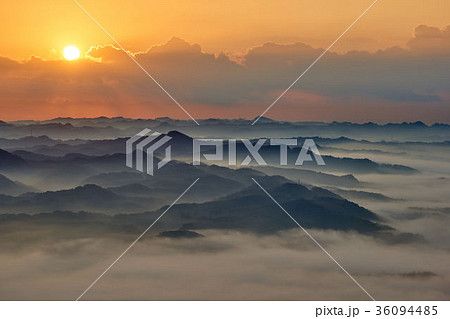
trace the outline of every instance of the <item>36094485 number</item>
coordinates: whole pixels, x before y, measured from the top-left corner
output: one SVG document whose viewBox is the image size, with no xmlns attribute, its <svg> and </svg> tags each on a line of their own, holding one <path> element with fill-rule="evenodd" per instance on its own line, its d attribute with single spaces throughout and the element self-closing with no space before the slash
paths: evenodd
<svg viewBox="0 0 450 319">
<path fill-rule="evenodd" d="M 418 307 L 410 306 L 411 307 L 403 306 L 376 306 L 376 315 L 398 315 L 402 316 L 407 315 L 428 315 L 433 316 L 437 315 L 437 306 L 416 306 Z"/>
</svg>

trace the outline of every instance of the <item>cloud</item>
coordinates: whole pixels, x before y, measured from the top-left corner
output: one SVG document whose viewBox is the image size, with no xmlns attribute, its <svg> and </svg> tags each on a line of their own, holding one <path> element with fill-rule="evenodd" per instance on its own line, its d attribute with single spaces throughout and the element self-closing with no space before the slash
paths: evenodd
<svg viewBox="0 0 450 319">
<path fill-rule="evenodd" d="M 165 230 L 163 218 L 89 291 L 85 299 L 170 300 L 190 299 L 266 300 L 367 300 L 367 296 L 345 275 L 339 267 L 298 228 L 262 236 L 246 232 L 204 229 L 197 231 L 205 237 L 185 239 L 158 238 L 159 231 Z M 423 174 L 410 176 L 369 175 L 357 176 L 367 183 L 367 191 L 381 191 L 391 197 L 404 199 L 396 202 L 357 201 L 359 204 L 377 213 L 390 225 L 404 232 L 421 233 L 426 239 L 426 243 L 409 242 L 398 244 L 351 232 L 309 230 L 316 240 L 378 300 L 448 300 L 450 293 L 449 249 L 450 245 L 448 192 L 450 180 L 436 178 L 449 175 L 448 158 L 429 158 L 428 154 L 438 154 L 440 149 L 422 145 L 418 148 L 394 143 L 381 149 L 408 150 L 409 154 L 400 156 L 402 164 L 419 166 Z M 118 227 L 108 222 L 87 222 L 82 217 L 77 223 L 72 216 L 70 222 L 52 221 L 41 222 L 18 215 L 13 222 L 0 223 L 0 260 L 2 267 L 0 274 L 0 300 L 55 299 L 74 300 L 129 246 L 146 226 L 142 224 L 142 230 L 135 229 L 126 222 Z M 288 218 L 274 206 L 274 212 L 280 219 Z M 382 154 L 379 160 L 393 159 L 391 154 Z"/>
<path fill-rule="evenodd" d="M 97 46 L 91 47 L 89 51 L 85 54 L 89 57 L 96 59 L 98 59 L 103 62 L 123 62 L 123 60 L 129 59 L 129 58 L 125 52 L 124 52 L 119 48 L 117 48 L 112 45 L 106 45 L 102 46 Z M 127 52 L 131 54 L 133 53 L 129 52 Z"/>
<path fill-rule="evenodd" d="M 408 46 L 413 50 L 433 55 L 447 55 L 450 51 L 450 25 L 442 29 L 436 27 L 424 25 L 421 25 L 415 28 L 414 37 L 408 42 Z"/>
<path fill-rule="evenodd" d="M 329 52 L 296 84 L 283 100 L 284 108 L 280 108 L 280 114 L 285 114 L 283 109 L 295 109 L 299 107 L 315 107 L 317 114 L 328 111 L 350 116 L 356 110 L 364 114 L 372 109 L 380 115 L 380 108 L 387 109 L 386 120 L 403 114 L 406 109 L 413 108 L 428 112 L 432 118 L 442 118 L 448 110 L 450 74 L 443 66 L 450 62 L 448 54 L 450 46 L 449 27 L 441 30 L 431 26 L 418 26 L 413 37 L 404 49 L 396 47 L 372 53 L 360 51 L 354 51 L 343 54 Z M 47 114 L 80 116 L 103 115 L 119 115 L 145 117 L 182 114 L 158 86 L 135 65 L 124 52 L 112 45 L 92 47 L 87 53 L 87 58 L 76 62 L 60 61 L 48 61 L 36 58 L 25 61 L 16 61 L 5 58 L 0 58 L 0 103 L 7 106 L 1 115 L 5 118 L 27 114 L 31 117 Z M 234 113 L 238 118 L 244 108 L 249 112 L 259 112 L 296 79 L 324 50 L 301 43 L 286 45 L 271 43 L 252 48 L 244 55 L 240 64 L 224 54 L 211 54 L 203 52 L 199 44 L 190 44 L 179 38 L 173 38 L 165 44 L 153 47 L 144 52 L 129 52 L 158 82 L 198 117 L 211 117 Z"/>
<path fill-rule="evenodd" d="M 205 238 L 175 240 L 157 237 L 150 233 L 131 249 L 86 295 L 85 299 L 166 300 L 240 300 L 367 300 L 367 296 L 340 270 L 338 266 L 299 230 L 295 229 L 272 236 L 259 236 L 238 232 L 203 231 Z M 1 300 L 55 299 L 74 300 L 129 244 L 133 237 L 120 235 L 104 238 L 91 227 L 91 237 L 80 239 L 55 239 L 40 246 L 32 245 L 27 249 L 13 253 L 2 251 L 0 258 L 2 265 L 0 296 Z M 312 231 L 314 235 L 326 248 L 375 298 L 383 300 L 446 300 L 448 296 L 448 269 L 446 269 L 443 251 L 413 246 L 394 246 L 382 245 L 360 235 L 335 232 Z M 41 237 L 43 232 L 29 233 L 29 243 L 35 235 Z"/>
</svg>

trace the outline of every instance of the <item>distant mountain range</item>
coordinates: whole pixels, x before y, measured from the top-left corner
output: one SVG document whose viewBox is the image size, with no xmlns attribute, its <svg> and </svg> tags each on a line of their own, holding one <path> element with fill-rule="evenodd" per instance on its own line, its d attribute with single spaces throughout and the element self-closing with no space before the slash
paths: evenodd
<svg viewBox="0 0 450 319">
<path fill-rule="evenodd" d="M 100 117 L 98 118 L 84 118 L 80 119 L 60 118 L 44 121 L 27 121 L 5 122 L 0 126 L 0 136 L 7 138 L 20 138 L 32 135 L 39 136 L 45 135 L 51 138 L 66 140 L 77 139 L 111 139 L 132 136 L 144 128 L 154 129 L 162 133 L 167 133 L 173 130 L 181 131 L 193 137 L 243 138 L 305 136 L 338 137 L 342 136 L 357 139 L 366 139 L 372 141 L 403 141 L 440 142 L 450 140 L 450 125 L 437 123 L 429 126 L 422 122 L 406 123 L 390 123 L 382 125 L 370 122 L 362 124 L 345 122 L 334 122 L 330 123 L 316 122 L 297 122 L 277 121 L 265 118 L 261 118 L 255 125 L 251 125 L 252 121 L 241 119 L 209 119 L 199 120 L 199 127 L 191 121 L 166 118 L 148 119 L 131 119 L 119 117 L 113 118 Z"/>
<path fill-rule="evenodd" d="M 174 210 L 183 209 L 182 217 L 177 220 L 181 222 L 178 227 L 189 224 L 191 228 L 219 227 L 230 228 L 243 227 L 255 231 L 266 231 L 260 227 L 264 224 L 278 230 L 284 229 L 288 224 L 273 224 L 273 214 L 268 212 L 267 207 L 270 203 L 263 200 L 266 196 L 254 184 L 251 178 L 255 178 L 272 190 L 279 200 L 300 213 L 310 227 L 325 227 L 352 228 L 358 231 L 372 231 L 384 229 L 371 223 L 377 218 L 374 214 L 322 188 L 309 189 L 299 184 L 293 184 L 281 176 L 267 176 L 263 173 L 247 168 L 235 170 L 223 167 L 202 165 L 198 166 L 176 161 L 170 162 L 164 170 L 152 177 L 124 167 L 124 154 L 97 157 L 87 156 L 67 156 L 56 159 L 36 161 L 26 161 L 15 155 L 3 151 L 3 158 L 17 160 L 8 162 L 7 171 L 14 172 L 15 163 L 18 167 L 18 172 L 37 179 L 40 175 L 47 183 L 55 182 L 59 173 L 61 181 L 85 178 L 81 183 L 86 185 L 70 189 L 37 193 L 30 192 L 16 197 L 5 195 L 0 195 L 0 212 L 5 213 L 50 213 L 54 211 L 84 211 L 109 214 L 144 212 L 168 204 L 187 187 L 188 183 L 199 177 L 195 192 L 185 198 L 186 201 L 198 203 L 178 205 Z M 252 220 L 247 226 L 232 225 L 237 217 Z M 225 218 L 228 222 L 224 221 L 213 227 L 216 218 Z M 325 223 L 324 215 L 329 217 L 330 224 Z M 227 214 L 226 218 L 221 215 L 220 210 Z M 338 218 L 342 224 L 336 224 Z"/>
<path fill-rule="evenodd" d="M 89 168 L 106 165 L 114 165 L 119 169 L 123 168 L 124 158 L 119 154 L 124 153 L 126 139 L 120 138 L 112 140 L 104 140 L 86 141 L 82 144 L 78 141 L 73 144 L 55 144 L 46 146 L 38 145 L 25 148 L 13 148 L 14 152 L 9 157 L 16 156 L 34 163 L 52 163 L 53 168 L 63 165 L 89 165 Z M 340 158 L 329 155 L 322 155 L 327 166 L 319 166 L 314 162 L 305 162 L 301 167 L 294 165 L 301 148 L 288 149 L 288 168 L 306 168 L 317 171 L 358 173 L 363 174 L 367 173 L 388 174 L 412 174 L 417 173 L 416 169 L 402 165 L 393 164 L 377 163 L 366 158 L 362 159 L 346 157 Z M 172 131 L 166 134 L 172 138 L 168 143 L 172 149 L 172 158 L 184 161 L 192 161 L 192 138 L 177 131 Z M 280 146 L 270 145 L 268 140 L 259 152 L 270 166 L 280 166 Z M 237 156 L 239 164 L 248 155 L 248 151 L 244 145 L 238 141 L 237 146 Z M 228 146 L 224 144 L 224 161 L 216 164 L 228 165 Z M 163 149 L 156 153 L 156 156 L 162 156 Z M 303 144 L 303 139 L 298 139 L 299 146 Z M 202 152 L 208 153 L 208 148 L 202 148 Z M 0 155 L 6 158 L 6 154 Z M 215 151 L 210 146 L 210 150 Z"/>
<path fill-rule="evenodd" d="M 210 229 L 243 231 L 261 235 L 273 234 L 283 230 L 293 229 L 298 227 L 294 222 L 254 184 L 217 200 L 200 203 L 177 203 L 158 223 L 153 231 L 161 237 L 174 238 L 192 238 L 201 237 L 202 230 Z M 383 223 L 376 214 L 329 191 L 319 188 L 307 188 L 301 185 L 287 182 L 277 177 L 260 177 L 259 181 L 304 228 L 326 229 L 344 231 L 353 231 L 387 241 L 392 244 L 423 240 L 419 235 L 399 232 Z M 149 212 L 122 214 L 99 214 L 83 212 L 74 212 L 57 210 L 53 213 L 27 214 L 0 214 L 0 230 L 4 236 L 11 232 L 12 225 L 34 229 L 47 229 L 49 241 L 54 236 L 74 239 L 86 236 L 104 236 L 108 234 L 121 233 L 139 234 L 159 216 L 167 207 Z M 29 203 L 36 207 L 47 207 L 74 208 L 80 204 L 87 208 L 94 206 L 110 209 L 114 206 L 123 204 L 124 197 L 92 185 L 68 191 L 33 194 L 17 197 L 24 203 L 28 195 Z M 126 190 L 134 195 L 136 190 L 140 195 L 145 188 L 134 186 Z M 11 197 L 0 196 L 2 208 Z M 99 202 L 95 201 L 97 196 L 102 196 Z M 59 228 L 49 228 L 56 224 Z M 200 191 L 194 187 L 193 192 Z"/>
<path fill-rule="evenodd" d="M 198 182 L 160 221 L 155 231 L 165 238 L 198 238 L 209 229 L 244 231 L 260 235 L 271 234 L 298 227 L 255 184 L 252 179 L 257 180 L 306 228 L 356 232 L 395 242 L 418 240 L 416 235 L 399 233 L 374 213 L 349 200 L 393 201 L 391 197 L 359 190 L 368 186 L 361 174 L 421 174 L 416 168 L 394 163 L 395 157 L 390 157 L 388 162 L 376 161 L 366 158 L 352 158 L 351 151 L 377 150 L 383 155 L 409 151 L 408 147 L 417 146 L 428 151 L 445 149 L 450 144 L 450 126 L 442 124 L 430 126 L 420 123 L 387 124 L 317 123 L 309 122 L 301 123 L 279 122 L 264 117 L 253 127 L 248 120 L 226 120 L 214 119 L 202 120 L 199 127 L 188 121 L 165 119 L 139 120 L 103 117 L 92 119 L 60 119 L 38 122 L 34 121 L 0 122 L 0 231 L 7 233 L 15 226 L 32 227 L 48 227 L 52 233 L 54 224 L 59 234 L 66 231 L 72 236 L 87 236 L 93 228 L 104 234 L 140 232 L 153 221 L 198 177 Z M 321 166 L 308 162 L 302 166 L 293 165 L 301 149 L 295 147 L 288 150 L 288 166 L 279 165 L 280 147 L 266 143 L 260 151 L 268 166 L 228 166 L 227 160 L 220 162 L 204 162 L 198 166 L 191 165 L 193 137 L 243 138 L 248 137 L 297 137 L 300 146 L 307 136 L 313 136 L 327 165 Z M 156 130 L 171 137 L 172 160 L 152 177 L 125 165 L 125 144 L 127 139 L 144 128 Z M 239 163 L 248 155 L 247 148 L 238 140 L 237 157 Z M 334 155 L 333 151 L 346 153 L 345 157 Z M 154 154 L 157 161 L 162 155 L 162 150 Z M 206 147 L 202 151 L 211 153 L 215 149 Z M 228 148 L 225 144 L 224 156 L 228 157 Z"/>
<path fill-rule="evenodd" d="M 219 199 L 202 203 L 188 203 L 178 204 L 171 208 L 171 212 L 160 221 L 158 229 L 169 231 L 178 229 L 183 230 L 222 229 L 248 231 L 260 234 L 267 234 L 297 227 L 256 185 L 252 185 Z M 301 185 L 290 183 L 278 178 L 263 177 L 258 180 L 305 228 L 331 229 L 346 231 L 351 230 L 366 234 L 381 233 L 387 232 L 394 236 L 397 232 L 392 228 L 381 224 L 377 215 L 324 189 L 318 188 L 309 189 Z M 27 219 L 36 221 L 66 218 L 74 219 L 83 218 L 88 226 L 91 218 L 98 220 L 100 215 L 83 213 L 58 213 L 58 211 L 83 209 L 92 212 L 104 210 L 111 212 L 132 211 L 139 206 L 144 209 L 146 199 L 139 202 L 130 202 L 130 197 L 116 194 L 111 190 L 106 190 L 93 184 L 71 190 L 37 194 L 31 193 L 16 197 L 0 195 L 0 205 L 3 214 L 0 214 L 1 222 L 23 220 L 25 215 L 4 214 L 13 207 L 19 212 L 55 211 L 56 213 L 28 215 Z M 131 229 L 138 230 L 148 224 L 163 212 L 165 206 L 158 210 L 146 213 L 116 214 L 112 217 L 101 217 L 108 224 L 136 225 Z M 126 190 L 134 196 L 136 190 Z M 137 191 L 142 192 L 143 188 L 138 187 Z M 156 195 L 155 191 L 150 194 Z"/>
<path fill-rule="evenodd" d="M 75 170 L 74 175 L 79 175 L 86 171 L 85 185 L 69 189 L 39 193 L 29 192 L 18 196 L 0 195 L 0 212 L 4 214 L 15 214 L 24 213 L 47 217 L 41 213 L 52 213 L 56 211 L 82 211 L 121 216 L 129 223 L 142 223 L 161 213 L 165 205 L 170 204 L 196 177 L 200 178 L 192 193 L 171 209 L 171 215 L 161 222 L 161 227 L 170 230 L 232 229 L 265 234 L 296 227 L 253 182 L 252 178 L 256 179 L 289 211 L 308 228 L 332 229 L 346 231 L 352 230 L 363 233 L 395 232 L 392 228 L 382 225 L 375 214 L 325 189 L 317 187 L 308 188 L 302 185 L 291 182 L 280 176 L 268 176 L 261 172 L 246 168 L 235 170 L 218 166 L 195 166 L 174 160 L 168 164 L 166 170 L 152 177 L 123 167 L 124 154 L 97 157 L 85 156 L 66 156 L 56 160 L 26 161 L 7 152 L 2 152 L 3 158 L 17 160 L 8 162 L 7 170 L 14 171 L 14 162 L 18 165 L 21 173 L 32 174 L 36 178 L 42 171 L 49 170 L 44 176 L 53 176 L 59 172 L 64 171 L 64 177 L 69 179 L 73 167 L 90 167 L 90 170 Z M 12 181 L 4 177 L 5 187 L 13 186 Z M 350 181 L 357 183 L 357 179 L 346 177 Z M 102 173 L 92 175 L 95 170 Z M 144 212 L 154 210 L 151 214 Z"/>
</svg>

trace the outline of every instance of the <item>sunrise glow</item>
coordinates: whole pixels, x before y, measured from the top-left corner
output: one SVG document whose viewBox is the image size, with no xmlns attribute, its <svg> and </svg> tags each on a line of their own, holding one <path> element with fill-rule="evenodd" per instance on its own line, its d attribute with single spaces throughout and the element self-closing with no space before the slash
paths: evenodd
<svg viewBox="0 0 450 319">
<path fill-rule="evenodd" d="M 68 46 L 64 48 L 64 55 L 65 59 L 69 60 L 69 61 L 78 59 L 80 56 L 80 51 L 77 47 L 73 46 Z"/>
</svg>

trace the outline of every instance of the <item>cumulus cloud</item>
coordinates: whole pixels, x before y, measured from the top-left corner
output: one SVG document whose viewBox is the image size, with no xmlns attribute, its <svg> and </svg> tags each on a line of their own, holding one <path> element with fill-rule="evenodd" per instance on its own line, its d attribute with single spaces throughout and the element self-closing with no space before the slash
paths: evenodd
<svg viewBox="0 0 450 319">
<path fill-rule="evenodd" d="M 378 109 L 397 107 L 385 116 L 386 120 L 412 107 L 421 115 L 427 113 L 435 118 L 442 118 L 442 114 L 448 114 L 449 71 L 441 66 L 449 64 L 448 52 L 450 47 L 449 27 L 442 29 L 426 26 L 418 26 L 406 49 L 392 48 L 373 53 L 365 52 L 350 52 L 343 54 L 329 52 L 289 93 L 283 103 L 289 107 L 315 107 L 318 115 L 322 110 L 350 114 L 356 109 L 363 113 L 372 105 Z M 75 116 L 106 115 L 148 116 L 154 115 L 172 115 L 176 108 L 163 92 L 120 50 L 112 45 L 92 47 L 87 54 L 87 58 L 76 62 L 56 61 L 47 61 L 36 58 L 20 62 L 5 58 L 0 59 L 1 74 L 0 79 L 0 103 L 11 107 L 3 115 L 12 117 L 19 108 L 24 113 L 40 110 L 44 113 L 57 113 Z M 247 114 L 239 112 L 244 108 L 260 111 L 261 105 L 266 106 L 311 64 L 323 50 L 301 43 L 286 45 L 270 43 L 250 49 L 242 58 L 240 64 L 224 54 L 215 55 L 203 52 L 199 44 L 190 44 L 178 38 L 173 38 L 165 44 L 153 47 L 144 52 L 128 52 L 138 61 L 171 93 L 180 101 L 191 108 L 197 117 L 213 117 L 225 110 L 234 111 L 235 117 Z"/>
<path fill-rule="evenodd" d="M 88 56 L 95 59 L 98 59 L 103 62 L 121 62 L 124 60 L 129 58 L 126 53 L 121 50 L 120 48 L 116 48 L 115 46 L 111 45 L 106 45 L 102 46 L 95 46 L 91 47 L 89 51 L 85 54 Z M 127 52 L 129 53 L 133 55 L 135 55 L 131 52 Z"/>
<path fill-rule="evenodd" d="M 450 51 L 450 25 L 440 30 L 438 27 L 423 25 L 421 25 L 415 28 L 414 36 L 408 43 L 408 45 L 411 49 L 419 51 L 423 53 L 427 53 L 433 55 L 447 55 Z"/>
</svg>

